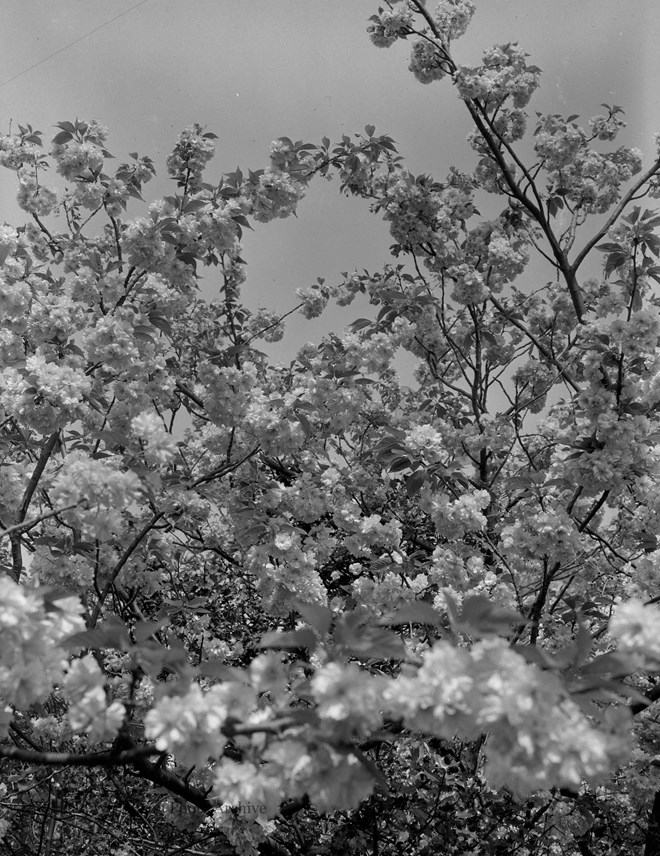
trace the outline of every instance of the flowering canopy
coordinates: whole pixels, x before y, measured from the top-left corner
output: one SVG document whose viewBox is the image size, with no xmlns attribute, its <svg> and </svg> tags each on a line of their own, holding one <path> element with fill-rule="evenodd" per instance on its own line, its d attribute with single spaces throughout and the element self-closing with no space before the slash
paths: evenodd
<svg viewBox="0 0 660 856">
<path fill-rule="evenodd" d="M 475 793 L 547 800 L 536 818 L 554 817 L 549 845 L 569 841 L 554 795 L 615 782 L 632 818 L 658 789 L 652 724 L 645 717 L 660 664 L 659 543 L 660 266 L 659 217 L 633 202 L 659 193 L 660 157 L 644 172 L 639 151 L 609 145 L 624 126 L 621 107 L 609 107 L 582 127 L 575 117 L 537 115 L 531 164 L 517 152 L 540 73 L 517 44 L 489 48 L 478 67 L 458 66 L 449 50 L 476 12 L 472 0 L 444 0 L 431 12 L 421 0 L 388 4 L 370 19 L 369 36 L 378 48 L 412 37 L 411 71 L 425 85 L 449 76 L 474 123 L 469 142 L 478 159 L 471 174 L 452 169 L 443 182 L 407 171 L 391 138 L 369 127 L 335 145 L 275 140 L 267 169 L 208 179 L 215 137 L 198 124 L 183 130 L 166 165 L 177 191 L 129 217 L 156 168 L 137 152 L 111 172 L 106 129 L 97 121 L 62 122 L 49 148 L 30 125 L 0 139 L 0 164 L 16 172 L 25 225 L 0 227 L 0 522 L 4 547 L 0 594 L 0 756 L 42 764 L 129 768 L 173 797 L 205 813 L 205 834 L 222 836 L 240 853 L 268 852 L 281 819 L 301 810 L 358 812 L 422 787 L 406 779 L 415 765 L 444 764 L 437 798 L 457 805 L 460 773 L 466 806 Z M 274 365 L 254 344 L 283 336 L 283 317 L 270 308 L 250 312 L 240 299 L 247 275 L 240 244 L 243 229 L 295 213 L 311 180 L 336 174 L 343 192 L 365 198 L 390 226 L 393 260 L 377 273 L 352 273 L 299 290 L 297 310 L 307 319 L 366 294 L 376 314 L 301 350 L 290 366 Z M 430 839 L 409 815 L 383 851 L 421 853 Z M 20 793 L 7 790 L 0 835 L 17 836 Z M 479 220 L 477 197 L 483 190 L 502 199 L 498 216 Z M 415 387 L 401 385 L 396 368 L 401 352 L 415 360 Z M 583 278 L 582 264 L 596 250 L 605 262 L 600 278 Z M 552 268 L 552 281 L 542 283 L 529 265 L 535 255 Z M 454 853 L 480 838 L 468 816 Z M 202 268 L 216 285 L 212 296 L 199 289 Z M 263 817 L 240 816 L 240 806 L 263 807 Z"/>
</svg>

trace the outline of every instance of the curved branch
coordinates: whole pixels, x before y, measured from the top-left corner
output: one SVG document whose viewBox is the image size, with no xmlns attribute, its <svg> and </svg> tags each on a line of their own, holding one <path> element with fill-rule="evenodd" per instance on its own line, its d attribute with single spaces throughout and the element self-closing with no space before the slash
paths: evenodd
<svg viewBox="0 0 660 856">
<path fill-rule="evenodd" d="M 54 450 L 59 438 L 59 430 L 50 435 L 43 447 L 32 475 L 24 493 L 19 514 L 19 522 L 24 522 L 31 501 L 40 479 L 51 455 Z"/>
<path fill-rule="evenodd" d="M 658 158 L 653 165 L 629 190 L 623 197 L 606 222 L 601 228 L 584 246 L 575 259 L 571 266 L 571 270 L 575 273 L 591 250 L 606 234 L 612 226 L 619 218 L 625 208 L 634 197 L 635 193 L 654 175 L 660 171 L 660 158 Z"/>
<path fill-rule="evenodd" d="M 188 398 L 192 401 L 199 407 L 202 409 L 206 409 L 203 400 L 193 392 L 186 386 L 181 382 L 177 380 L 176 383 L 176 388 L 180 393 Z"/>
<path fill-rule="evenodd" d="M 226 463 L 206 474 L 198 478 L 190 485 L 188 489 L 192 489 L 200 485 L 222 477 L 235 470 L 248 460 L 255 456 L 260 449 L 260 446 L 258 446 L 237 461 L 228 464 Z"/>
<path fill-rule="evenodd" d="M 0 746 L 0 757 L 10 759 L 24 761 L 35 765 L 103 767 L 118 766 L 132 764 L 151 755 L 163 755 L 163 752 L 153 746 L 133 747 L 127 750 L 117 751 L 112 750 L 82 754 L 78 753 L 43 751 L 28 749 L 23 749 L 13 746 Z"/>
<path fill-rule="evenodd" d="M 163 767 L 148 760 L 144 753 L 136 755 L 131 762 L 141 777 L 146 779 L 180 797 L 206 813 L 210 812 L 214 808 L 214 804 L 201 789 L 189 784 Z M 125 747 L 125 751 L 134 751 L 139 748 L 129 736 L 121 736 L 118 740 L 118 745 Z"/>
<path fill-rule="evenodd" d="M 568 384 L 576 392 L 580 392 L 580 386 L 566 367 L 562 365 L 542 343 L 526 328 L 524 324 L 513 317 L 491 293 L 489 298 L 497 310 L 513 325 L 523 332 L 545 358 L 555 366 Z"/>
<path fill-rule="evenodd" d="M 464 100 L 466 108 L 500 169 L 512 195 L 520 202 L 541 228 L 549 243 L 554 257 L 565 279 L 578 321 L 582 323 L 584 312 L 584 304 L 576 276 L 577 266 L 570 264 L 542 209 L 542 202 L 534 181 L 530 173 L 507 141 L 502 138 L 489 120 L 479 102 L 475 100 Z M 533 203 L 515 180 L 509 169 L 500 147 L 496 144 L 495 140 L 499 141 L 520 168 L 537 200 L 538 206 Z M 420 0 L 413 0 L 417 10 L 425 19 L 436 38 L 442 43 L 442 36 L 435 25 L 432 18 Z M 452 72 L 457 68 L 443 43 L 441 47 Z M 484 125 L 484 121 L 488 124 L 488 128 Z"/>
<path fill-rule="evenodd" d="M 492 153 L 512 194 L 528 212 L 539 225 L 548 240 L 559 269 L 564 276 L 578 321 L 582 324 L 584 313 L 584 304 L 576 278 L 576 268 L 570 265 L 542 209 L 533 203 L 522 190 L 512 175 L 501 151 L 495 143 L 489 131 L 484 125 L 475 107 L 471 102 L 465 101 L 466 106 L 475 124 Z M 532 183 L 535 193 L 538 197 L 536 186 Z M 498 135 L 497 139 L 502 140 Z"/>
<path fill-rule="evenodd" d="M 155 514 L 151 520 L 140 530 L 124 552 L 113 569 L 112 573 L 99 597 L 90 617 L 89 629 L 94 628 L 99 617 L 103 605 L 113 586 L 115 581 L 121 570 L 142 540 L 161 518 L 166 514 L 161 511 Z"/>
<path fill-rule="evenodd" d="M 42 514 L 30 519 L 6 528 L 0 532 L 0 539 L 12 534 L 27 531 L 33 528 L 41 522 L 78 506 L 74 503 Z"/>
<path fill-rule="evenodd" d="M 20 532 L 25 528 L 21 526 L 25 520 L 30 504 L 50 457 L 59 441 L 59 430 L 49 436 L 42 449 L 37 463 L 24 492 L 20 508 L 18 512 L 18 520 L 16 525 L 9 528 L 13 530 L 11 534 L 12 567 L 11 578 L 18 584 L 23 568 Z"/>
</svg>

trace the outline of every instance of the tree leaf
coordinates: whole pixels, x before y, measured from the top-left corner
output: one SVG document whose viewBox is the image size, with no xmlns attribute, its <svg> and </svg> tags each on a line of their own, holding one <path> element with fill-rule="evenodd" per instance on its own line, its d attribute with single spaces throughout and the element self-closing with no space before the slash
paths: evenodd
<svg viewBox="0 0 660 856">
<path fill-rule="evenodd" d="M 493 634 L 505 634 L 511 632 L 511 625 L 522 625 L 530 623 L 521 614 L 516 611 L 493 602 L 488 597 L 481 595 L 472 595 L 465 598 L 460 613 L 455 621 L 458 630 L 479 636 Z"/>
<path fill-rule="evenodd" d="M 333 616 L 332 610 L 325 606 L 314 603 L 305 603 L 297 599 L 292 602 L 294 607 L 313 629 L 317 631 L 321 636 L 325 636 L 329 629 Z"/>
<path fill-rule="evenodd" d="M 440 613 L 428 603 L 424 601 L 416 601 L 399 607 L 381 619 L 378 624 L 389 625 L 422 624 L 436 626 L 440 626 L 444 624 L 444 620 Z"/>
<path fill-rule="evenodd" d="M 292 650 L 303 648 L 313 650 L 317 644 L 317 639 L 312 629 L 308 627 L 304 627 L 290 632 L 278 631 L 270 632 L 263 635 L 258 646 L 260 648 L 279 650 Z"/>
</svg>

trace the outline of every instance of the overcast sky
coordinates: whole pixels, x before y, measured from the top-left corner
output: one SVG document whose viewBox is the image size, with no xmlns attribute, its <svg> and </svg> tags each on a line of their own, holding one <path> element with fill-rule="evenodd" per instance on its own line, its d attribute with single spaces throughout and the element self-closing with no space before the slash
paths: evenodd
<svg viewBox="0 0 660 856">
<path fill-rule="evenodd" d="M 464 142 L 469 125 L 449 81 L 420 86 L 408 71 L 406 43 L 382 51 L 370 45 L 364 23 L 379 5 L 371 0 L 117 0 L 2 0 L 3 20 L 0 60 L 0 132 L 7 133 L 10 123 L 31 124 L 49 134 L 56 121 L 96 117 L 110 127 L 109 151 L 122 160 L 130 150 L 152 155 L 162 176 L 165 158 L 181 128 L 197 121 L 219 135 L 217 153 L 208 173 L 211 181 L 237 166 L 256 169 L 266 165 L 269 141 L 281 135 L 312 141 L 362 130 L 367 122 L 394 136 L 413 173 L 426 172 L 444 179 L 451 163 L 468 169 L 472 160 Z M 624 106 L 629 126 L 623 142 L 640 147 L 650 159 L 654 152 L 653 135 L 660 127 L 659 0 L 477 0 L 478 10 L 468 34 L 453 46 L 458 64 L 477 64 L 482 50 L 495 43 L 518 41 L 543 70 L 542 87 L 529 109 L 592 116 L 603 101 Z M 285 309 L 294 304 L 294 288 L 311 284 L 319 275 L 336 282 L 341 271 L 383 266 L 390 241 L 385 225 L 368 212 L 366 203 L 339 197 L 337 184 L 317 183 L 299 209 L 299 218 L 259 226 L 243 242 L 248 268 L 246 302 Z M 277 349 L 283 355 L 306 340 L 318 340 L 328 321 L 308 322 L 294 321 L 288 346 Z M 0 221 L 17 222 L 13 176 L 4 169 L 0 175 Z M 163 179 L 154 189 L 160 194 L 173 191 Z M 146 187 L 145 198 L 151 199 L 153 183 Z"/>
</svg>

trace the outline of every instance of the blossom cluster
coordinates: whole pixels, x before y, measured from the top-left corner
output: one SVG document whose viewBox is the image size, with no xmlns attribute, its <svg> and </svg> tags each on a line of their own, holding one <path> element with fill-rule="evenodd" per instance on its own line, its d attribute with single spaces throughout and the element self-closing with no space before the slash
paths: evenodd
<svg viewBox="0 0 660 856">
<path fill-rule="evenodd" d="M 622 761 L 629 750 L 629 739 L 625 732 L 628 722 L 624 717 L 609 735 L 591 724 L 573 701 L 568 698 L 561 679 L 528 664 L 501 639 L 493 638 L 476 643 L 470 651 L 442 642 L 436 643 L 423 657 L 423 664 L 413 676 L 402 674 L 384 690 L 384 702 L 390 715 L 399 713 L 407 727 L 449 739 L 459 736 L 470 741 L 488 730 L 490 736 L 486 748 L 486 776 L 496 786 L 505 784 L 520 795 L 555 785 L 578 788 L 584 778 L 595 780 L 608 774 L 612 766 Z"/>
<path fill-rule="evenodd" d="M 30 576 L 39 581 L 40 585 L 63 585 L 74 591 L 84 592 L 93 584 L 94 576 L 94 566 L 87 556 L 64 553 L 54 553 L 45 546 L 40 544 L 34 552 L 30 566 Z"/>
<path fill-rule="evenodd" d="M 44 354 L 37 353 L 27 358 L 22 371 L 13 367 L 7 367 L 0 371 L 0 383 L 2 387 L 0 394 L 0 408 L 6 413 L 21 412 L 34 428 L 44 434 L 48 434 L 81 415 L 85 396 L 91 388 L 91 383 L 79 366 L 72 366 L 63 361 L 56 362 L 48 359 Z"/>
<path fill-rule="evenodd" d="M 447 270 L 447 276 L 453 280 L 455 284 L 450 294 L 451 298 L 461 305 L 471 305 L 484 302 L 488 298 L 489 291 L 480 272 L 470 265 L 464 263 L 459 265 L 452 265 Z"/>
<path fill-rule="evenodd" d="M 247 185 L 245 189 L 247 196 L 251 203 L 250 212 L 256 221 L 265 223 L 278 218 L 285 218 L 293 214 L 304 195 L 304 187 L 302 183 L 294 180 L 285 173 L 272 169 L 263 172 L 258 178 L 256 183 Z"/>
<path fill-rule="evenodd" d="M 448 42 L 464 35 L 476 10 L 476 3 L 472 0 L 442 0 L 436 7 L 433 13 L 433 19 L 444 40 Z"/>
<path fill-rule="evenodd" d="M 416 181 L 412 175 L 403 173 L 399 176 L 397 181 L 390 187 L 384 216 L 391 224 L 390 228 L 393 238 L 404 247 L 409 248 L 416 247 L 433 241 L 438 224 L 438 217 L 442 204 L 439 192 L 420 181 Z"/>
<path fill-rule="evenodd" d="M 447 65 L 444 51 L 434 43 L 426 40 L 418 40 L 413 44 L 408 68 L 420 83 L 429 84 L 434 81 L 442 79 L 447 73 Z"/>
<path fill-rule="evenodd" d="M 396 42 L 398 38 L 403 38 L 409 33 L 413 18 L 412 11 L 406 3 L 402 7 L 389 10 L 380 11 L 378 15 L 373 16 L 367 30 L 372 43 L 378 48 L 389 47 Z"/>
<path fill-rule="evenodd" d="M 323 604 L 327 603 L 327 593 L 318 571 L 318 547 L 310 538 L 303 542 L 298 533 L 281 531 L 273 538 L 272 542 L 250 547 L 245 554 L 245 565 L 257 578 L 264 605 L 274 614 L 283 614 L 290 610 L 292 601 L 298 599 L 304 602 Z"/>
<path fill-rule="evenodd" d="M 368 609 L 376 616 L 414 602 L 427 592 L 430 587 L 430 578 L 424 573 L 419 573 L 414 577 L 404 576 L 397 562 L 400 558 L 399 554 L 393 554 L 393 562 L 388 566 L 393 569 L 377 575 L 374 570 L 369 577 L 360 574 L 361 570 L 360 566 L 356 563 L 348 568 L 360 576 L 351 584 L 351 591 L 357 602 L 366 604 Z M 444 578 L 442 584 L 447 584 Z"/>
<path fill-rule="evenodd" d="M 138 218 L 125 228 L 122 237 L 123 250 L 132 264 L 148 271 L 159 272 L 166 269 L 166 263 L 174 257 L 174 251 L 163 239 L 158 223 L 150 218 Z"/>
<path fill-rule="evenodd" d="M 296 289 L 296 296 L 302 301 L 303 305 L 301 311 L 304 317 L 311 318 L 317 317 L 322 314 L 328 303 L 330 289 L 323 286 L 314 285 L 306 289 Z"/>
<path fill-rule="evenodd" d="M 24 135 L 18 134 L 2 134 L 0 137 L 0 165 L 12 170 L 18 171 L 22 167 L 27 164 L 34 168 L 41 156 L 41 148 L 34 142 L 27 140 Z"/>
<path fill-rule="evenodd" d="M 256 708 L 257 703 L 256 694 L 250 686 L 234 681 L 212 686 L 207 692 L 203 692 L 199 685 L 193 683 L 184 695 L 163 695 L 145 717 L 145 736 L 154 742 L 158 749 L 172 752 L 181 763 L 191 766 L 206 763 L 210 757 L 220 757 L 227 739 L 223 734 L 222 729 L 228 719 L 246 720 Z"/>
<path fill-rule="evenodd" d="M 83 657 L 75 660 L 70 664 L 63 684 L 63 688 L 69 702 L 68 718 L 73 732 L 85 733 L 90 744 L 114 740 L 123 722 L 126 712 L 124 705 L 118 701 L 108 703 L 104 686 L 105 676 L 91 653 Z"/>
<path fill-rule="evenodd" d="M 443 494 L 434 495 L 429 491 L 425 490 L 420 501 L 420 506 L 430 514 L 439 534 L 448 538 L 461 538 L 468 532 L 483 530 L 487 523 L 487 519 L 483 512 L 491 502 L 491 496 L 487 490 L 478 490 L 467 492 L 453 500 Z"/>
<path fill-rule="evenodd" d="M 333 811 L 338 806 L 347 809 L 355 808 L 372 792 L 373 782 L 370 774 L 354 754 L 323 742 L 312 748 L 302 740 L 291 738 L 276 741 L 267 748 L 263 755 L 265 763 L 259 767 L 252 763 L 239 764 L 225 756 L 216 767 L 213 789 L 219 800 L 233 805 L 248 803 L 266 806 L 266 817 L 276 815 L 281 792 L 296 798 L 307 794 L 310 800 L 320 812 Z"/>
<path fill-rule="evenodd" d="M 0 612 L 0 702 L 25 707 L 35 702 L 44 700 L 50 693 L 54 684 L 60 682 L 67 666 L 68 656 L 61 643 L 69 636 L 84 629 L 80 601 L 75 597 L 61 597 L 56 600 L 48 612 L 38 590 L 29 590 L 15 583 L 6 576 L 0 576 L 0 601 L 2 605 Z"/>
<path fill-rule="evenodd" d="M 212 140 L 213 135 L 204 134 L 204 130 L 198 123 L 184 129 L 181 133 L 172 152 L 168 157 L 166 164 L 168 173 L 186 188 L 187 192 L 191 193 L 198 189 L 201 182 L 202 174 L 206 165 L 213 157 L 215 153 L 215 146 Z"/>
<path fill-rule="evenodd" d="M 593 135 L 600 141 L 610 141 L 614 140 L 620 131 L 626 127 L 627 123 L 619 117 L 614 110 L 608 116 L 602 115 L 598 115 L 591 118 L 589 122 Z"/>
<path fill-rule="evenodd" d="M 455 76 L 455 80 L 461 99 L 482 101 L 488 110 L 493 111 L 510 97 L 516 109 L 524 108 L 539 85 L 540 70 L 536 67 L 527 65 L 527 55 L 516 43 L 502 46 L 496 46 L 484 52 L 482 65 L 477 67 L 460 67 Z"/>
<path fill-rule="evenodd" d="M 77 136 L 68 133 L 69 140 L 54 143 L 51 154 L 57 164 L 57 170 L 66 180 L 73 181 L 81 179 L 88 181 L 97 177 L 102 170 L 104 159 L 104 151 L 103 146 L 108 136 L 108 129 L 95 119 L 84 123 L 76 123 Z"/>
<path fill-rule="evenodd" d="M 146 411 L 139 414 L 132 419 L 131 426 L 134 433 L 145 444 L 144 455 L 148 463 L 155 464 L 162 464 L 171 461 L 177 452 L 176 442 L 172 436 L 155 413 Z"/>
<path fill-rule="evenodd" d="M 619 198 L 621 185 L 628 181 L 642 169 L 641 151 L 620 146 L 615 152 L 602 154 L 590 148 L 587 132 L 576 124 L 556 114 L 542 116 L 539 121 L 534 143 L 536 153 L 547 172 L 549 189 L 565 192 L 568 200 L 583 207 L 588 211 L 601 213 L 608 210 Z M 606 140 L 613 139 L 616 134 L 614 129 L 608 130 L 614 120 L 605 121 L 601 116 L 592 121 L 594 135 Z"/>
<path fill-rule="evenodd" d="M 68 455 L 52 486 L 52 499 L 56 506 L 63 507 L 76 506 L 64 512 L 66 518 L 102 540 L 122 527 L 122 511 L 141 497 L 141 486 L 137 475 L 130 471 L 123 471 L 105 461 L 92 459 L 83 453 L 74 451 Z"/>
<path fill-rule="evenodd" d="M 58 200 L 55 190 L 50 187 L 39 184 L 34 177 L 23 172 L 19 178 L 19 190 L 17 196 L 17 202 L 21 209 L 29 213 L 42 217 L 48 216 L 57 208 Z"/>
<path fill-rule="evenodd" d="M 235 212 L 240 215 L 242 211 L 229 203 L 222 208 L 216 208 L 207 216 L 201 219 L 201 224 L 207 233 L 210 244 L 220 253 L 233 253 L 237 250 L 238 232 L 238 226 L 231 214 Z"/>
<path fill-rule="evenodd" d="M 645 605 L 640 599 L 634 598 L 617 606 L 611 619 L 608 627 L 610 635 L 617 639 L 617 648 L 622 651 L 641 655 L 645 659 L 660 661 L 660 608 L 656 605 Z"/>
<path fill-rule="evenodd" d="M 561 560 L 567 561 L 579 550 L 580 544 L 579 535 L 574 520 L 561 508 L 543 510 L 529 509 L 529 514 L 521 513 L 520 518 L 513 523 L 505 525 L 501 532 L 501 543 L 508 556 L 514 561 L 535 563 L 544 556 L 551 563 Z"/>
</svg>

